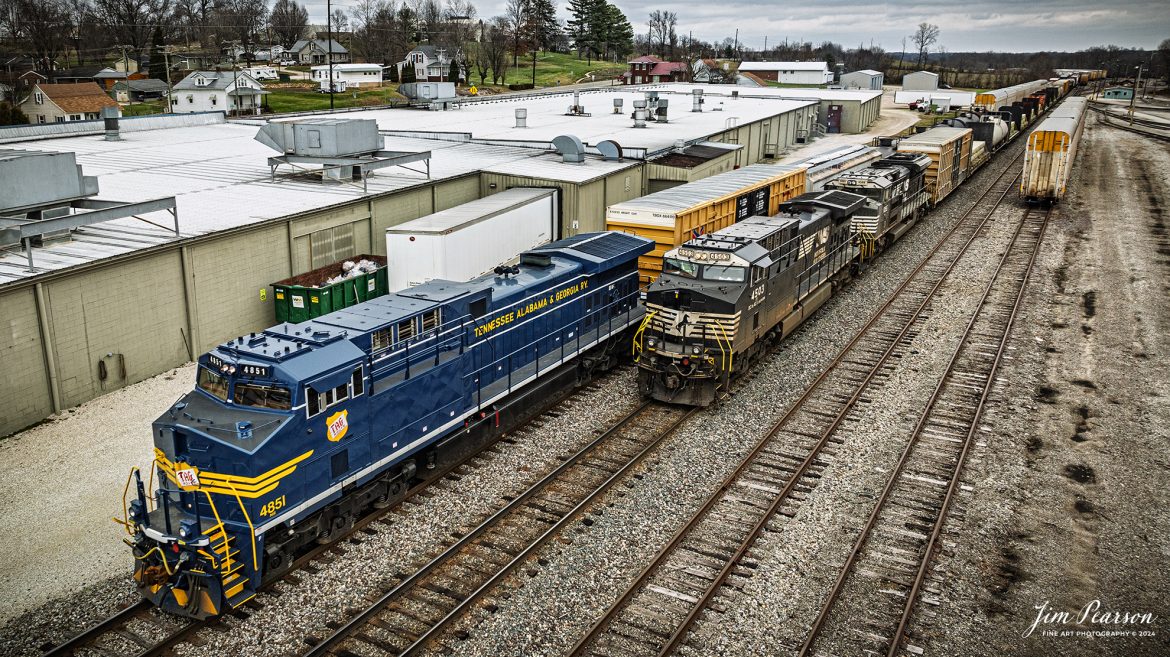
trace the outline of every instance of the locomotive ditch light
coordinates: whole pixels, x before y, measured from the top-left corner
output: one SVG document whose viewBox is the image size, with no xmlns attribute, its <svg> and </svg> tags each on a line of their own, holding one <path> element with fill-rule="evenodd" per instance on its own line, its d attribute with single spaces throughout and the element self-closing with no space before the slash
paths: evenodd
<svg viewBox="0 0 1170 657">
<path fill-rule="evenodd" d="M 646 345 L 647 349 L 655 349 L 657 345 L 657 339 L 652 337 L 646 339 Z"/>
<path fill-rule="evenodd" d="M 132 500 L 129 505 L 128 512 L 129 518 L 139 524 L 145 517 L 145 511 L 141 500 Z"/>
<path fill-rule="evenodd" d="M 186 541 L 198 535 L 199 531 L 197 524 L 195 520 L 188 519 L 180 521 L 179 536 L 182 540 Z"/>
<path fill-rule="evenodd" d="M 702 352 L 702 347 L 698 345 L 694 345 L 691 349 L 691 353 L 694 355 L 700 355 Z"/>
</svg>

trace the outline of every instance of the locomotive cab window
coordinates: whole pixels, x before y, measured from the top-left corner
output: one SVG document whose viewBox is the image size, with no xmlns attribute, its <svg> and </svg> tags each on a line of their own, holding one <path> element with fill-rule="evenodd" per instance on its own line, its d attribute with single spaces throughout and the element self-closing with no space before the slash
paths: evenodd
<svg viewBox="0 0 1170 657">
<path fill-rule="evenodd" d="M 703 279 L 711 281 L 736 282 L 744 282 L 746 278 L 745 267 L 731 266 L 706 265 L 703 270 Z"/>
<path fill-rule="evenodd" d="M 352 397 L 356 397 L 364 393 L 364 382 L 361 365 L 353 371 L 350 381 L 325 391 L 319 391 L 310 386 L 305 387 L 307 417 L 312 417 Z"/>
<path fill-rule="evenodd" d="M 243 405 L 276 410 L 289 410 L 291 406 L 291 398 L 288 388 L 281 386 L 274 386 L 250 383 L 235 383 L 233 399 L 235 403 Z"/>
<path fill-rule="evenodd" d="M 472 301 L 469 305 L 469 312 L 472 319 L 478 319 L 487 313 L 487 300 L 483 298 Z"/>
<path fill-rule="evenodd" d="M 695 263 L 680 260 L 672 258 L 665 258 L 664 263 L 663 273 L 677 275 L 689 278 L 696 278 L 698 275 L 699 265 Z"/>
<path fill-rule="evenodd" d="M 204 367 L 199 367 L 198 374 L 197 384 L 199 388 L 221 400 L 226 402 L 228 399 L 228 383 L 226 378 Z"/>
</svg>

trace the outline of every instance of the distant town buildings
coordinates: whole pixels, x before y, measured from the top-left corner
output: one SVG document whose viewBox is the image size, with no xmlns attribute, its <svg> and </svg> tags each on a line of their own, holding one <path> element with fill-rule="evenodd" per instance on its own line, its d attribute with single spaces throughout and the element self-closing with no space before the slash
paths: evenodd
<svg viewBox="0 0 1170 657">
<path fill-rule="evenodd" d="M 104 107 L 120 108 L 119 106 L 103 89 L 93 82 L 54 84 L 40 82 L 33 85 L 31 93 L 20 106 L 30 123 L 39 124 L 89 120 L 97 120 Z"/>
<path fill-rule="evenodd" d="M 266 93 L 259 82 L 246 73 L 239 71 L 195 71 L 175 85 L 170 96 L 171 111 L 175 113 L 188 113 L 218 111 L 233 113 L 259 114 L 263 95 Z"/>
</svg>

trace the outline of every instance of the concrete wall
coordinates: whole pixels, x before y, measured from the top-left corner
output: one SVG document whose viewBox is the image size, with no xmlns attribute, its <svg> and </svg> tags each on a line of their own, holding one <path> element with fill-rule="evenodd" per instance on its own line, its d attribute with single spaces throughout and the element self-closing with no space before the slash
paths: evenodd
<svg viewBox="0 0 1170 657">
<path fill-rule="evenodd" d="M 49 395 L 48 373 L 45 362 L 36 296 L 40 288 L 28 287 L 0 294 L 0 353 L 6 374 L 0 378 L 0 435 L 36 422 L 53 412 L 52 400 Z"/>
</svg>

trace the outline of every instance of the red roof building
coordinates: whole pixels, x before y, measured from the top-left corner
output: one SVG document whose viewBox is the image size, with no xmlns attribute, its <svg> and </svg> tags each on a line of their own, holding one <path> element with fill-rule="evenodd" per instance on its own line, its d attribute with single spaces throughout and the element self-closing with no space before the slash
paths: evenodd
<svg viewBox="0 0 1170 657">
<path fill-rule="evenodd" d="M 623 84 L 639 84 L 669 82 L 688 82 L 689 72 L 687 65 L 681 62 L 668 62 L 652 55 L 645 55 L 629 61 L 630 71 L 622 74 Z"/>
</svg>

